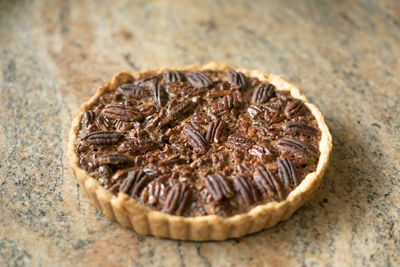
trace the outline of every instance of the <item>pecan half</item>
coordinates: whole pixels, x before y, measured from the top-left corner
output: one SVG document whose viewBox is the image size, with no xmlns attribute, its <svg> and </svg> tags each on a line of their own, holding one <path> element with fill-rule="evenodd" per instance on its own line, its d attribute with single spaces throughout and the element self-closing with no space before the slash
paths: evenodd
<svg viewBox="0 0 400 267">
<path fill-rule="evenodd" d="M 208 126 L 206 132 L 205 140 L 210 144 L 214 142 L 218 143 L 220 139 L 221 138 L 225 127 L 225 123 L 224 122 L 220 120 L 218 120 L 211 122 Z"/>
<path fill-rule="evenodd" d="M 266 102 L 275 95 L 275 86 L 272 84 L 260 84 L 254 91 L 251 99 L 251 103 L 255 105 L 257 105 L 262 104 Z"/>
<path fill-rule="evenodd" d="M 207 189 L 210 193 L 211 194 L 214 201 L 216 203 L 220 202 L 224 197 L 229 198 L 234 194 L 231 187 L 229 183 L 223 175 L 219 173 L 215 173 L 217 174 L 208 175 L 205 181 L 205 184 Z"/>
<path fill-rule="evenodd" d="M 300 135 L 309 136 L 314 136 L 318 134 L 318 130 L 315 128 L 302 122 L 294 121 L 290 121 L 285 124 L 285 128 L 284 129 L 285 133 L 294 136 Z"/>
<path fill-rule="evenodd" d="M 156 83 L 154 87 L 154 94 L 155 102 L 159 107 L 164 106 L 167 104 L 169 96 L 164 86 L 163 87 L 160 83 Z"/>
<path fill-rule="evenodd" d="M 138 139 L 130 138 L 119 146 L 118 151 L 124 153 L 128 152 L 130 153 L 141 152 L 145 152 L 154 150 L 158 148 L 158 143 L 153 140 L 149 139 Z"/>
<path fill-rule="evenodd" d="M 241 92 L 237 90 L 235 90 L 235 91 L 228 95 L 226 95 L 218 101 L 216 105 L 214 104 L 210 109 L 213 114 L 221 116 L 228 113 L 230 111 L 234 108 L 240 108 L 244 102 L 243 97 Z"/>
<path fill-rule="evenodd" d="M 153 115 L 157 110 L 156 106 L 152 104 L 143 104 L 139 106 L 137 106 L 138 111 L 142 113 L 144 117 L 145 116 Z"/>
<path fill-rule="evenodd" d="M 306 142 L 293 138 L 282 138 L 277 141 L 277 147 L 283 151 L 287 151 L 291 153 L 297 154 L 310 155 L 316 155 L 318 154 L 318 150 L 313 146 Z"/>
<path fill-rule="evenodd" d="M 87 110 L 83 115 L 81 120 L 81 124 L 82 128 L 88 128 L 91 124 L 95 122 L 96 117 L 96 113 L 94 111 L 90 110 Z"/>
<path fill-rule="evenodd" d="M 160 202 L 163 198 L 165 194 L 165 188 L 164 184 L 157 180 L 153 180 L 155 181 L 150 182 L 143 190 L 141 194 L 141 200 L 145 203 L 152 205 L 155 205 Z"/>
<path fill-rule="evenodd" d="M 243 175 L 237 175 L 234 180 L 234 187 L 236 191 L 240 196 L 243 202 L 248 206 L 250 206 L 258 201 L 258 194 L 255 187 L 254 186 L 248 178 Z"/>
<path fill-rule="evenodd" d="M 285 115 L 290 118 L 295 116 L 300 115 L 306 111 L 306 108 L 302 101 L 298 99 L 296 99 L 288 103 L 287 104 L 285 108 Z"/>
<path fill-rule="evenodd" d="M 131 106 L 120 104 L 108 104 L 101 112 L 102 115 L 110 119 L 117 119 L 119 120 L 128 122 L 133 121 L 138 121 L 142 119 L 143 118 L 143 114 L 141 113 L 135 108 Z"/>
<path fill-rule="evenodd" d="M 131 83 L 127 83 L 120 86 L 115 90 L 120 93 L 129 98 L 138 99 L 144 98 L 149 96 L 151 95 L 150 91 L 143 87 L 142 86 Z"/>
<path fill-rule="evenodd" d="M 247 150 L 251 147 L 253 142 L 249 139 L 239 134 L 232 134 L 234 135 L 230 135 L 227 140 L 227 146 L 235 150 Z"/>
<path fill-rule="evenodd" d="M 181 72 L 177 71 L 166 71 L 163 77 L 163 78 L 167 84 L 175 83 L 179 83 L 184 81 L 184 76 Z"/>
<path fill-rule="evenodd" d="M 122 138 L 123 136 L 122 134 L 117 132 L 111 131 L 98 131 L 87 134 L 83 137 L 86 142 L 90 144 L 97 145 L 110 145 L 118 143 Z"/>
<path fill-rule="evenodd" d="M 196 88 L 205 88 L 211 86 L 213 83 L 211 79 L 203 72 L 199 71 L 197 71 L 190 73 L 186 74 L 186 77 L 189 82 Z"/>
<path fill-rule="evenodd" d="M 236 72 L 235 70 L 229 70 L 228 75 L 228 80 L 232 85 L 234 87 L 238 89 L 246 89 L 247 83 L 246 78 L 244 74 L 240 72 Z"/>
<path fill-rule="evenodd" d="M 261 140 L 271 141 L 277 139 L 275 138 L 279 138 L 279 134 L 275 131 L 275 129 L 270 127 L 268 128 L 261 126 L 259 127 L 257 127 L 257 132 L 260 137 L 261 135 Z"/>
<path fill-rule="evenodd" d="M 284 190 L 279 182 L 268 168 L 264 166 L 260 165 L 261 166 L 258 166 L 253 175 L 253 178 L 257 187 L 257 189 L 261 192 L 265 199 L 266 198 L 271 198 L 277 195 L 279 199 L 283 199 L 285 194 Z"/>
<path fill-rule="evenodd" d="M 179 121 L 184 119 L 193 113 L 197 106 L 194 102 L 190 101 L 185 101 L 185 102 L 174 105 L 169 112 L 167 117 L 160 121 L 159 125 L 162 129 L 163 128 L 177 124 Z"/>
<path fill-rule="evenodd" d="M 298 179 L 292 163 L 289 159 L 285 158 L 278 161 L 278 173 L 281 180 L 284 184 L 288 189 L 291 185 L 297 186 L 299 185 L 299 181 Z"/>
<path fill-rule="evenodd" d="M 141 170 L 129 170 L 131 171 L 127 172 L 125 180 L 121 183 L 119 190 L 119 192 L 125 193 L 131 196 L 132 197 L 137 197 L 140 192 L 140 191 L 146 183 L 147 181 L 145 172 Z"/>
<path fill-rule="evenodd" d="M 219 102 L 214 103 L 210 108 L 211 113 L 216 114 L 214 115 L 221 116 L 227 114 L 235 108 L 239 108 L 243 105 L 244 101 L 242 93 L 238 90 L 235 90 L 229 94 L 224 96 L 217 101 Z"/>
<path fill-rule="evenodd" d="M 274 153 L 271 147 L 266 143 L 259 143 L 259 144 L 252 145 L 254 146 L 249 150 L 249 154 L 253 155 L 259 158 L 260 161 L 271 159 L 274 157 Z"/>
<path fill-rule="evenodd" d="M 241 92 L 237 90 L 236 89 L 233 93 L 224 97 L 223 100 L 225 102 L 225 106 L 226 106 L 229 108 L 237 108 L 241 107 L 244 102 L 243 96 Z"/>
<path fill-rule="evenodd" d="M 182 215 L 183 212 L 185 208 L 189 198 L 190 192 L 186 183 L 176 183 L 168 192 L 162 211 L 163 212 L 171 214 L 175 213 L 177 215 Z"/>
<path fill-rule="evenodd" d="M 207 151 L 207 143 L 203 136 L 202 136 L 194 126 L 194 125 L 190 123 L 186 123 L 183 128 L 183 132 L 186 136 L 190 145 L 194 148 L 193 149 L 203 153 Z"/>
<path fill-rule="evenodd" d="M 234 108 L 240 108 L 244 102 L 242 93 L 238 90 L 236 90 L 230 94 L 225 96 L 218 101 L 217 105 L 212 106 L 210 111 L 214 114 L 221 116 L 227 113 L 233 109 Z"/>
<path fill-rule="evenodd" d="M 132 159 L 124 155 L 118 154 L 108 154 L 100 156 L 97 159 L 100 164 L 107 164 L 114 165 L 130 163 L 132 162 Z"/>
</svg>

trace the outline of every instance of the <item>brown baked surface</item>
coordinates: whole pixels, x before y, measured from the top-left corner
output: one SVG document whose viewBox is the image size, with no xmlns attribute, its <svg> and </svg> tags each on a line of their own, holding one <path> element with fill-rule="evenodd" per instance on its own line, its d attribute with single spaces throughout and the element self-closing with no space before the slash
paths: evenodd
<svg viewBox="0 0 400 267">
<path fill-rule="evenodd" d="M 236 237 L 268 227 L 287 217 L 313 195 L 325 169 L 331 147 L 331 137 L 321 115 L 313 105 L 308 104 L 296 88 L 277 77 L 257 71 L 236 70 L 217 63 L 211 63 L 207 65 L 144 71 L 134 77 L 127 73 L 118 73 L 110 83 L 99 89 L 95 96 L 75 116 L 71 131 L 68 157 L 79 181 L 97 206 L 108 216 L 118 220 L 121 224 L 132 227 L 140 233 L 185 240 L 204 240 Z"/>
</svg>

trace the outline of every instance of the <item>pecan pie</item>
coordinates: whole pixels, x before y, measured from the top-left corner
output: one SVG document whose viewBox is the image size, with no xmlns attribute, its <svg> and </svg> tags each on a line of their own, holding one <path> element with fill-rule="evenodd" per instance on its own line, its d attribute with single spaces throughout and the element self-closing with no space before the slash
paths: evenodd
<svg viewBox="0 0 400 267">
<path fill-rule="evenodd" d="M 94 97 L 80 108 L 73 121 L 70 134 L 68 157 L 76 177 L 83 189 L 94 203 L 104 214 L 139 233 L 181 240 L 220 240 L 237 237 L 262 230 L 290 217 L 292 213 L 307 201 L 312 198 L 326 168 L 331 147 L 331 135 L 318 109 L 306 101 L 297 88 L 279 77 L 253 70 L 238 70 L 216 63 L 205 65 L 144 71 L 133 75 L 123 72 L 119 73 L 107 84 L 99 89 Z"/>
</svg>

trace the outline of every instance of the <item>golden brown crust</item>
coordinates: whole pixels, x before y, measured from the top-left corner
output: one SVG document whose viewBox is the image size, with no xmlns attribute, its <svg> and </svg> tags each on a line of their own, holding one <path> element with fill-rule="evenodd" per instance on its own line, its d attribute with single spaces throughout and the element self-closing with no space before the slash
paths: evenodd
<svg viewBox="0 0 400 267">
<path fill-rule="evenodd" d="M 288 83 L 278 76 L 270 75 L 258 70 L 236 69 L 248 76 L 256 77 L 260 80 L 274 84 L 278 90 L 290 90 L 293 97 L 303 100 L 315 117 L 322 133 L 319 146 L 320 156 L 316 171 L 307 175 L 298 187 L 293 190 L 283 202 L 273 202 L 256 206 L 247 213 L 237 215 L 229 217 L 222 217 L 215 215 L 188 217 L 176 216 L 149 209 L 124 193 L 119 193 L 116 197 L 102 186 L 84 170 L 80 166 L 78 156 L 75 150 L 75 145 L 82 115 L 89 108 L 93 105 L 97 97 L 107 91 L 112 91 L 122 84 L 153 74 L 171 70 L 191 71 L 196 70 L 210 70 L 227 71 L 231 67 L 214 62 L 203 66 L 196 65 L 163 69 L 146 70 L 138 73 L 134 77 L 128 73 L 122 72 L 116 74 L 108 84 L 98 89 L 95 95 L 86 103 L 82 105 L 74 117 L 70 131 L 67 157 L 74 173 L 83 190 L 100 210 L 108 217 L 117 221 L 122 225 L 132 228 L 137 232 L 144 235 L 153 235 L 157 237 L 185 240 L 203 241 L 208 240 L 222 240 L 239 237 L 271 227 L 280 221 L 288 219 L 298 208 L 313 197 L 320 182 L 327 166 L 332 144 L 331 136 L 322 116 L 318 109 L 312 104 L 307 103 L 305 98 L 295 86 Z"/>
</svg>

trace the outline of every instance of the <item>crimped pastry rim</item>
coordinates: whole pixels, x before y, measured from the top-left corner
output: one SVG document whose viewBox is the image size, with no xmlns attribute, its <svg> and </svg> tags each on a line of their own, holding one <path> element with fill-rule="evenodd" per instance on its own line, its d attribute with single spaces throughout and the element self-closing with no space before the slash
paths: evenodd
<svg viewBox="0 0 400 267">
<path fill-rule="evenodd" d="M 193 65 L 185 67 L 178 67 L 150 69 L 135 73 L 135 77 L 126 72 L 117 73 L 110 82 L 99 88 L 94 96 L 79 108 L 78 112 L 74 115 L 69 135 L 67 158 L 71 166 L 72 170 L 83 190 L 100 210 L 108 217 L 117 221 L 122 225 L 132 228 L 137 232 L 144 235 L 153 235 L 157 237 L 185 240 L 201 241 L 208 240 L 222 240 L 239 237 L 271 227 L 280 221 L 288 219 L 298 208 L 313 197 L 327 166 L 332 145 L 332 139 L 328 128 L 320 112 L 315 105 L 308 103 L 297 87 L 287 82 L 278 76 L 268 74 L 258 70 L 235 69 L 243 73 L 247 76 L 256 77 L 261 81 L 273 83 L 278 90 L 289 90 L 292 96 L 301 100 L 305 103 L 317 120 L 318 126 L 321 131 L 321 139 L 319 145 L 320 155 L 316 171 L 308 174 L 301 183 L 288 195 L 286 199 L 280 202 L 275 201 L 253 207 L 249 212 L 228 217 L 221 217 L 217 215 L 211 215 L 191 217 L 176 216 L 152 210 L 124 193 L 120 193 L 116 196 L 107 190 L 95 179 L 80 167 L 78 155 L 75 151 L 75 145 L 82 115 L 95 103 L 97 97 L 107 91 L 113 90 L 122 84 L 145 76 L 170 70 L 188 71 L 201 70 L 207 70 L 226 71 L 233 68 L 220 63 L 212 62 L 206 65 Z"/>
</svg>

